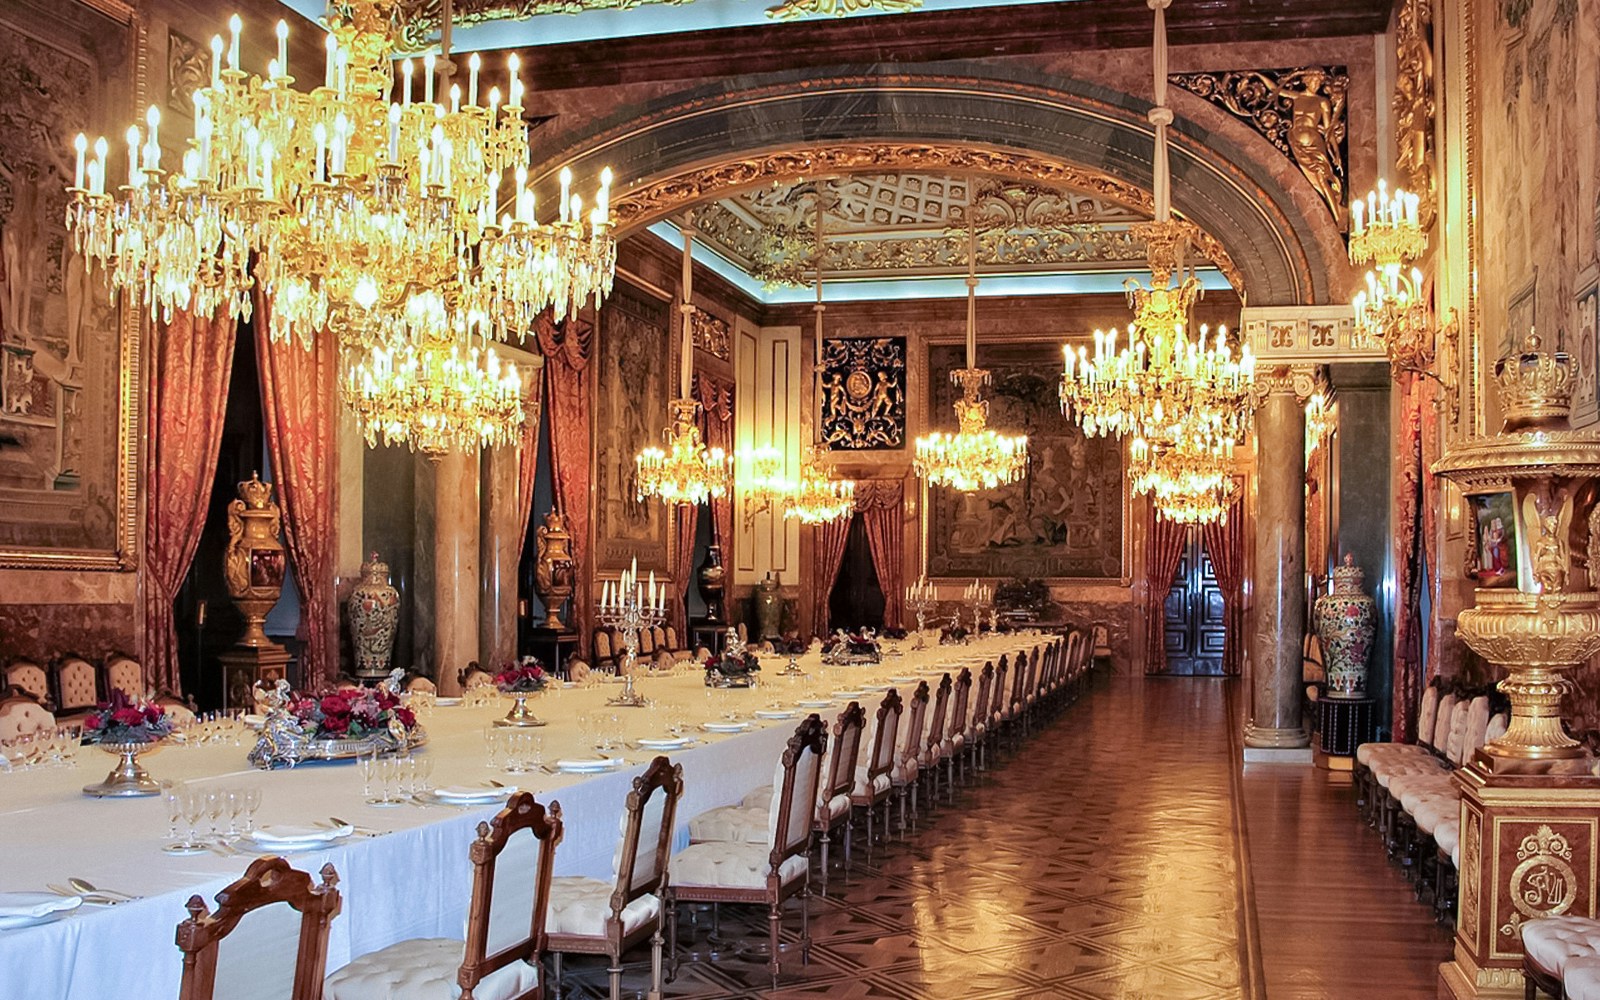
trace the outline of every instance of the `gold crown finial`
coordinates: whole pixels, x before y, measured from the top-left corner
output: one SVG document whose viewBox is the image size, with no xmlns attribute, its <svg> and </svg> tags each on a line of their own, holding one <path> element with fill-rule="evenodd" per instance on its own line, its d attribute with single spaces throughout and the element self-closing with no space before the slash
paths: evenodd
<svg viewBox="0 0 1600 1000">
<path fill-rule="evenodd" d="M 252 478 L 238 484 L 238 494 L 249 509 L 264 509 L 270 506 L 272 501 L 272 484 L 264 482 L 259 478 L 259 471 L 252 472 Z"/>
<path fill-rule="evenodd" d="M 1495 363 L 1495 377 L 1504 418 L 1504 430 L 1509 432 L 1527 429 L 1560 429 L 1566 427 L 1571 410 L 1574 375 L 1571 356 L 1562 351 L 1546 352 L 1542 350 L 1542 340 L 1531 327 L 1519 351 L 1514 351 Z"/>
</svg>

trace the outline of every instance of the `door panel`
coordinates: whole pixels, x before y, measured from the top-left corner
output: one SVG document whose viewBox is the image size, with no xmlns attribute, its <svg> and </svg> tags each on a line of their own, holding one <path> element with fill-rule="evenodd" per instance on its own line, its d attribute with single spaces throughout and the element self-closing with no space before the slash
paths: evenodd
<svg viewBox="0 0 1600 1000">
<path fill-rule="evenodd" d="M 1203 547 L 1200 531 L 1191 529 L 1183 556 L 1174 575 L 1173 586 L 1164 605 L 1165 641 L 1169 674 L 1221 676 L 1225 631 L 1225 621 L 1222 596 L 1209 555 Z"/>
</svg>

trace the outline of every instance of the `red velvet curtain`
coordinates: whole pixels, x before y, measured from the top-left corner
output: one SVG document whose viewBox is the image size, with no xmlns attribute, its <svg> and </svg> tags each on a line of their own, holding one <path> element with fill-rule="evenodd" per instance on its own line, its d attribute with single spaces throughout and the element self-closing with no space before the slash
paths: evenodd
<svg viewBox="0 0 1600 1000">
<path fill-rule="evenodd" d="M 903 505 L 904 483 L 899 480 L 879 480 L 858 483 L 855 496 L 855 508 L 862 516 L 874 568 L 885 597 L 884 623 L 886 628 L 898 628 L 902 626 L 904 597 Z"/>
<path fill-rule="evenodd" d="M 546 311 L 533 325 L 544 364 L 555 505 L 563 514 L 572 537 L 571 547 L 577 572 L 577 585 L 573 600 L 573 614 L 570 618 L 580 633 L 580 651 L 587 656 L 593 627 L 593 568 L 589 550 L 591 497 L 591 423 L 592 399 L 586 368 L 592 356 L 594 325 L 583 318 L 572 318 L 557 324 Z"/>
<path fill-rule="evenodd" d="M 694 397 L 701 406 L 701 429 L 708 448 L 720 448 L 730 456 L 733 451 L 735 385 L 731 382 L 706 373 L 696 373 L 694 377 Z M 730 584 L 734 545 L 733 514 L 735 496 L 732 491 L 724 496 L 710 500 L 715 540 L 719 546 L 723 565 L 728 568 Z"/>
<path fill-rule="evenodd" d="M 1428 537 L 1435 514 L 1426 509 L 1433 489 L 1426 462 L 1425 415 L 1431 409 L 1430 388 L 1425 379 L 1406 373 L 1396 385 L 1401 395 L 1400 417 L 1396 439 L 1395 557 L 1398 570 L 1392 705 L 1392 738 L 1398 742 L 1410 741 L 1426 679 L 1422 651 L 1423 623 L 1420 608 L 1425 564 L 1429 547 Z"/>
<path fill-rule="evenodd" d="M 219 453 L 235 339 L 235 321 L 226 317 L 202 319 L 181 311 L 168 324 L 155 323 L 149 388 L 147 504 L 143 554 L 144 661 L 147 682 L 176 694 L 181 692 L 173 603 L 195 554 L 206 518 Z"/>
<path fill-rule="evenodd" d="M 544 392 L 543 378 L 539 383 L 525 388 L 524 423 L 519 445 L 518 460 L 518 491 L 517 500 L 522 528 L 519 552 L 526 546 L 531 527 L 531 515 L 534 502 L 540 443 L 540 396 Z"/>
<path fill-rule="evenodd" d="M 1202 540 L 1211 560 L 1223 601 L 1225 636 L 1222 666 L 1226 676 L 1241 673 L 1246 625 L 1244 607 L 1244 545 L 1245 529 L 1243 504 L 1236 500 L 1230 509 L 1225 523 L 1213 522 L 1203 525 Z"/>
<path fill-rule="evenodd" d="M 1164 624 L 1164 605 L 1187 542 L 1187 526 L 1158 516 L 1151 504 L 1147 517 L 1144 606 L 1146 625 L 1146 656 L 1145 673 L 1160 674 L 1167 671 Z"/>
<path fill-rule="evenodd" d="M 674 581 L 673 601 L 668 603 L 673 618 L 686 642 L 689 635 L 686 596 L 694 569 L 693 561 L 700 510 L 698 505 L 681 504 L 673 507 L 674 519 L 671 573 Z"/>
<path fill-rule="evenodd" d="M 850 529 L 851 515 L 832 520 L 813 527 L 814 550 L 813 631 L 817 636 L 829 635 L 829 605 L 831 593 L 840 571 Z"/>
<path fill-rule="evenodd" d="M 334 498 L 338 480 L 337 345 L 333 336 L 318 336 L 309 350 L 296 341 L 275 343 L 269 338 L 268 304 L 259 292 L 256 297 L 255 331 L 263 415 L 277 501 L 282 509 L 285 541 L 294 565 L 295 579 L 301 600 L 301 685 L 312 691 L 331 683 L 338 674 L 338 600 L 335 587 L 337 549 Z"/>
</svg>

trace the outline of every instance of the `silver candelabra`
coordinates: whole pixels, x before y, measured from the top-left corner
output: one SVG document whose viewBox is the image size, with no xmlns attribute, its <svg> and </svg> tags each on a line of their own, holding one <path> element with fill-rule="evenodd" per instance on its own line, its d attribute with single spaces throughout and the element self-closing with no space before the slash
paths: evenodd
<svg viewBox="0 0 1600 1000">
<path fill-rule="evenodd" d="M 644 630 L 660 625 L 665 621 L 664 594 L 657 595 L 652 573 L 649 595 L 633 582 L 631 570 L 615 590 L 609 589 L 597 608 L 597 619 L 603 625 L 621 632 L 625 658 L 619 666 L 624 678 L 624 689 L 618 696 L 607 700 L 609 705 L 628 707 L 647 707 L 651 702 L 635 689 L 634 676 L 637 670 L 640 633 Z"/>
</svg>

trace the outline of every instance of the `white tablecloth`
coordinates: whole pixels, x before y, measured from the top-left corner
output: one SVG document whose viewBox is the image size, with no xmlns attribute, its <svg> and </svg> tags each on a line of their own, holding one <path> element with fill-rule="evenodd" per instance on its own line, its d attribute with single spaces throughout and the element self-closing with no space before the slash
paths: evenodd
<svg viewBox="0 0 1600 1000">
<path fill-rule="evenodd" d="M 98 800 L 80 795 L 80 786 L 98 780 L 113 759 L 85 748 L 77 768 L 0 773 L 0 891 L 39 890 L 75 877 L 146 898 L 116 907 L 86 907 L 52 924 L 0 932 L 0 997 L 101 999 L 110 993 L 133 1000 L 162 1000 L 177 996 L 182 961 L 173 939 L 189 896 L 199 893 L 208 902 L 247 867 L 251 856 L 171 855 L 161 851 L 169 822 L 160 799 Z M 366 953 L 414 936 L 461 937 L 471 884 L 466 853 L 478 821 L 493 817 L 498 805 L 460 809 L 445 806 L 382 808 L 364 804 L 359 769 L 347 763 L 318 763 L 272 772 L 253 771 L 245 762 L 246 746 L 164 747 L 143 760 L 155 777 L 264 791 L 258 823 L 307 823 L 335 816 L 386 834 L 289 856 L 295 867 L 312 872 L 331 861 L 338 873 L 344 908 L 331 927 L 328 970 Z M 556 873 L 609 877 L 621 809 L 632 778 L 654 754 L 624 749 L 629 767 L 593 777 L 545 773 L 506 775 L 484 765 L 484 730 L 507 706 L 491 708 L 438 708 L 426 720 L 435 786 L 476 782 L 492 777 L 534 791 L 541 802 L 560 801 L 566 828 L 556 856 Z M 890 656 L 879 666 L 822 668 L 814 655 L 800 660 L 808 679 L 776 678 L 785 658 L 764 656 L 762 686 L 726 694 L 741 715 L 781 702 L 787 708 L 802 696 L 966 665 L 1032 646 L 1041 639 L 1011 636 Z M 729 736 L 702 734 L 704 744 L 670 755 L 684 767 L 685 791 L 678 812 L 680 842 L 685 842 L 688 819 L 770 782 L 774 764 L 796 721 L 755 721 L 753 732 Z M 615 685 L 542 694 L 529 703 L 545 720 L 545 760 L 594 754 L 579 742 L 578 714 L 599 711 Z M 640 679 L 646 696 L 683 707 L 690 719 L 713 719 L 715 703 L 698 673 Z M 645 735 L 664 713 L 620 708 L 630 740 Z M 830 720 L 844 702 L 823 711 Z M 879 694 L 859 699 L 874 706 Z"/>
</svg>

